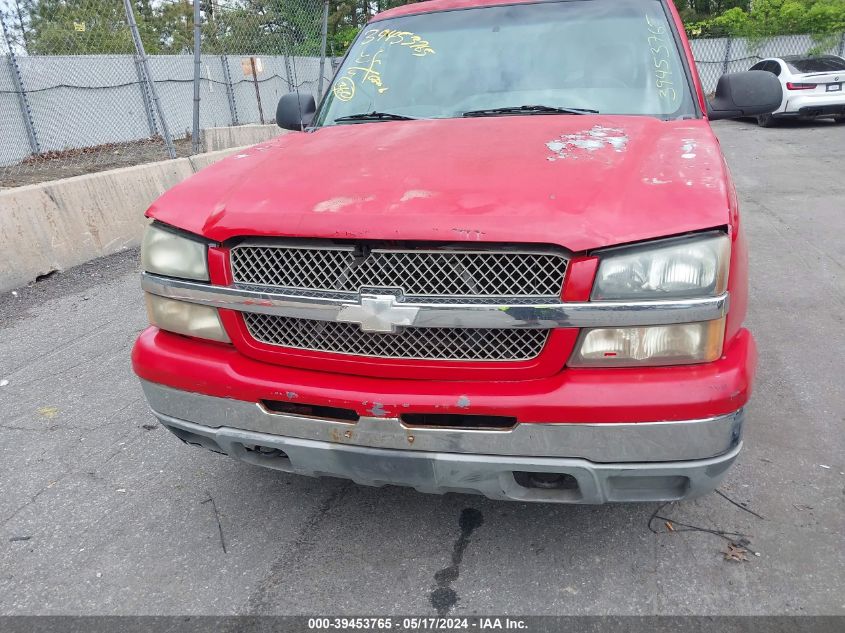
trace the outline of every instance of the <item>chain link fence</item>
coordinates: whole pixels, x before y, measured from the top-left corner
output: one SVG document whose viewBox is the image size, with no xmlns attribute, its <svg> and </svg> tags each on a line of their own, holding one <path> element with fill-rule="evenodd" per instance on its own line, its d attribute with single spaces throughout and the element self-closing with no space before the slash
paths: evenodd
<svg viewBox="0 0 845 633">
<path fill-rule="evenodd" d="M 0 0 L 0 140 L 0 187 L 9 187 L 181 156 L 200 151 L 197 132 L 201 128 L 274 122 L 276 104 L 281 96 L 296 89 L 318 95 L 333 70 L 324 57 L 326 3 L 321 0 L 199 0 L 198 6 L 186 0 Z M 194 117 L 195 103 L 199 105 L 199 117 Z"/>
<path fill-rule="evenodd" d="M 0 56 L 0 135 L 5 141 L 0 147 L 0 187 L 62 177 L 117 166 L 167 158 L 170 154 L 164 140 L 162 120 L 154 110 L 154 101 L 141 56 L 137 53 L 123 4 L 118 0 L 78 0 L 69 3 L 55 1 L 16 5 L 16 12 L 0 14 L 3 28 Z"/>
<path fill-rule="evenodd" d="M 249 4 L 236 1 L 214 3 L 203 27 L 202 48 L 206 70 L 212 62 L 222 70 L 229 91 L 225 104 L 220 99 L 218 108 L 227 105 L 230 124 L 236 125 L 248 122 L 268 123 L 274 120 L 276 104 L 281 96 L 296 90 L 317 95 L 323 87 L 319 78 L 328 79 L 324 52 L 324 3 L 320 0 L 293 0 L 264 5 L 267 10 L 259 12 Z"/>
<path fill-rule="evenodd" d="M 333 72 L 332 60 L 326 56 L 328 4 L 325 0 L 198 0 L 196 5 L 189 0 L 0 0 L 0 19 L 3 31 L 0 53 L 0 187 L 10 187 L 201 152 L 198 131 L 203 128 L 273 122 L 279 97 L 296 90 L 320 96 Z M 692 39 L 691 45 L 706 93 L 712 93 L 721 74 L 745 70 L 762 58 L 792 54 L 844 53 L 845 33 L 823 38 L 796 35 L 754 40 L 739 38 Z"/>
<path fill-rule="evenodd" d="M 757 39 L 745 38 L 707 38 L 689 40 L 705 94 L 714 93 L 719 78 L 722 74 L 747 70 L 761 59 L 791 55 L 812 55 L 831 54 L 842 56 L 845 54 L 845 33 L 825 36 L 791 35 Z"/>
</svg>

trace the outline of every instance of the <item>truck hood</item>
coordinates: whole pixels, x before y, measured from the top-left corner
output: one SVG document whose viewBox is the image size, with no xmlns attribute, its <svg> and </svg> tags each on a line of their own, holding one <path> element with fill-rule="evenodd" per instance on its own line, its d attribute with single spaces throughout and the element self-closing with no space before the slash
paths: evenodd
<svg viewBox="0 0 845 633">
<path fill-rule="evenodd" d="M 730 224 L 727 172 L 715 137 L 706 120 L 661 121 L 652 117 L 536 115 L 526 116 L 382 122 L 325 127 L 309 133 L 291 133 L 243 151 L 204 170 L 164 194 L 147 212 L 150 217 L 219 242 L 238 236 L 290 236 L 343 239 L 524 242 L 557 244 L 575 252 Z"/>
</svg>

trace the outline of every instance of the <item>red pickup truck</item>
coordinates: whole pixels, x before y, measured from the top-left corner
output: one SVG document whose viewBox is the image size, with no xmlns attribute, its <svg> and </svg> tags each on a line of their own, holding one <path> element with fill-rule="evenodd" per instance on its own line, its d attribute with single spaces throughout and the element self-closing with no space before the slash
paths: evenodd
<svg viewBox="0 0 845 633">
<path fill-rule="evenodd" d="M 224 160 L 168 191 L 148 209 L 151 223 L 142 246 L 142 283 L 151 324 L 134 345 L 133 364 L 155 416 L 181 440 L 261 466 L 307 475 L 344 477 L 366 485 L 405 485 L 428 493 L 467 492 L 511 500 L 580 503 L 682 499 L 714 490 L 741 449 L 743 414 L 755 374 L 755 344 L 743 325 L 747 301 L 747 253 L 736 193 L 708 119 L 758 115 L 778 108 L 782 96 L 775 76 L 761 71 L 724 75 L 711 101 L 706 101 L 678 14 L 670 0 L 435 0 L 397 8 L 375 16 L 354 42 L 318 109 L 311 95 L 288 94 L 279 103 L 276 123 L 292 132 Z"/>
</svg>

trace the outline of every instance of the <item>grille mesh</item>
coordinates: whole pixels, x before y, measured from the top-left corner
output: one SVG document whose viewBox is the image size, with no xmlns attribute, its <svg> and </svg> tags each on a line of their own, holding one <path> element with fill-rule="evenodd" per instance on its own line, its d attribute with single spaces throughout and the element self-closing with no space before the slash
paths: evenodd
<svg viewBox="0 0 845 633">
<path fill-rule="evenodd" d="M 483 252 L 373 249 L 363 261 L 356 261 L 352 248 L 305 247 L 299 248 L 280 246 L 244 245 L 231 249 L 231 262 L 235 283 L 298 289 L 357 293 L 363 288 L 399 288 L 408 296 L 491 297 L 559 297 L 568 260 L 563 255 L 552 253 Z"/>
<path fill-rule="evenodd" d="M 548 338 L 549 330 L 520 329 L 456 328 L 406 328 L 395 334 L 363 332 L 357 324 L 281 317 L 248 312 L 243 314 L 249 333 L 257 340 L 271 345 L 373 357 L 430 360 L 491 361 L 508 361 L 531 360 L 539 355 Z"/>
</svg>

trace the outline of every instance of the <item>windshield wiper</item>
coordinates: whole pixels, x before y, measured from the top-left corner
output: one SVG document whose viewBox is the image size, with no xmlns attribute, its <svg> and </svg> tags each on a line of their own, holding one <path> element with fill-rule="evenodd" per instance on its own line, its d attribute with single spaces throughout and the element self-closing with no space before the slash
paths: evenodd
<svg viewBox="0 0 845 633">
<path fill-rule="evenodd" d="M 537 114 L 570 114 L 574 115 L 589 114 L 598 114 L 599 110 L 576 108 L 570 108 L 541 105 L 522 105 L 520 106 L 511 106 L 496 108 L 473 110 L 464 112 L 462 116 L 467 117 L 475 117 L 492 116 L 512 114 L 524 114 L 528 115 Z"/>
<path fill-rule="evenodd" d="M 384 112 L 373 111 L 368 113 L 361 113 L 344 116 L 334 119 L 334 123 L 343 122 L 361 122 L 380 121 L 403 120 L 414 120 L 414 117 Z"/>
</svg>

